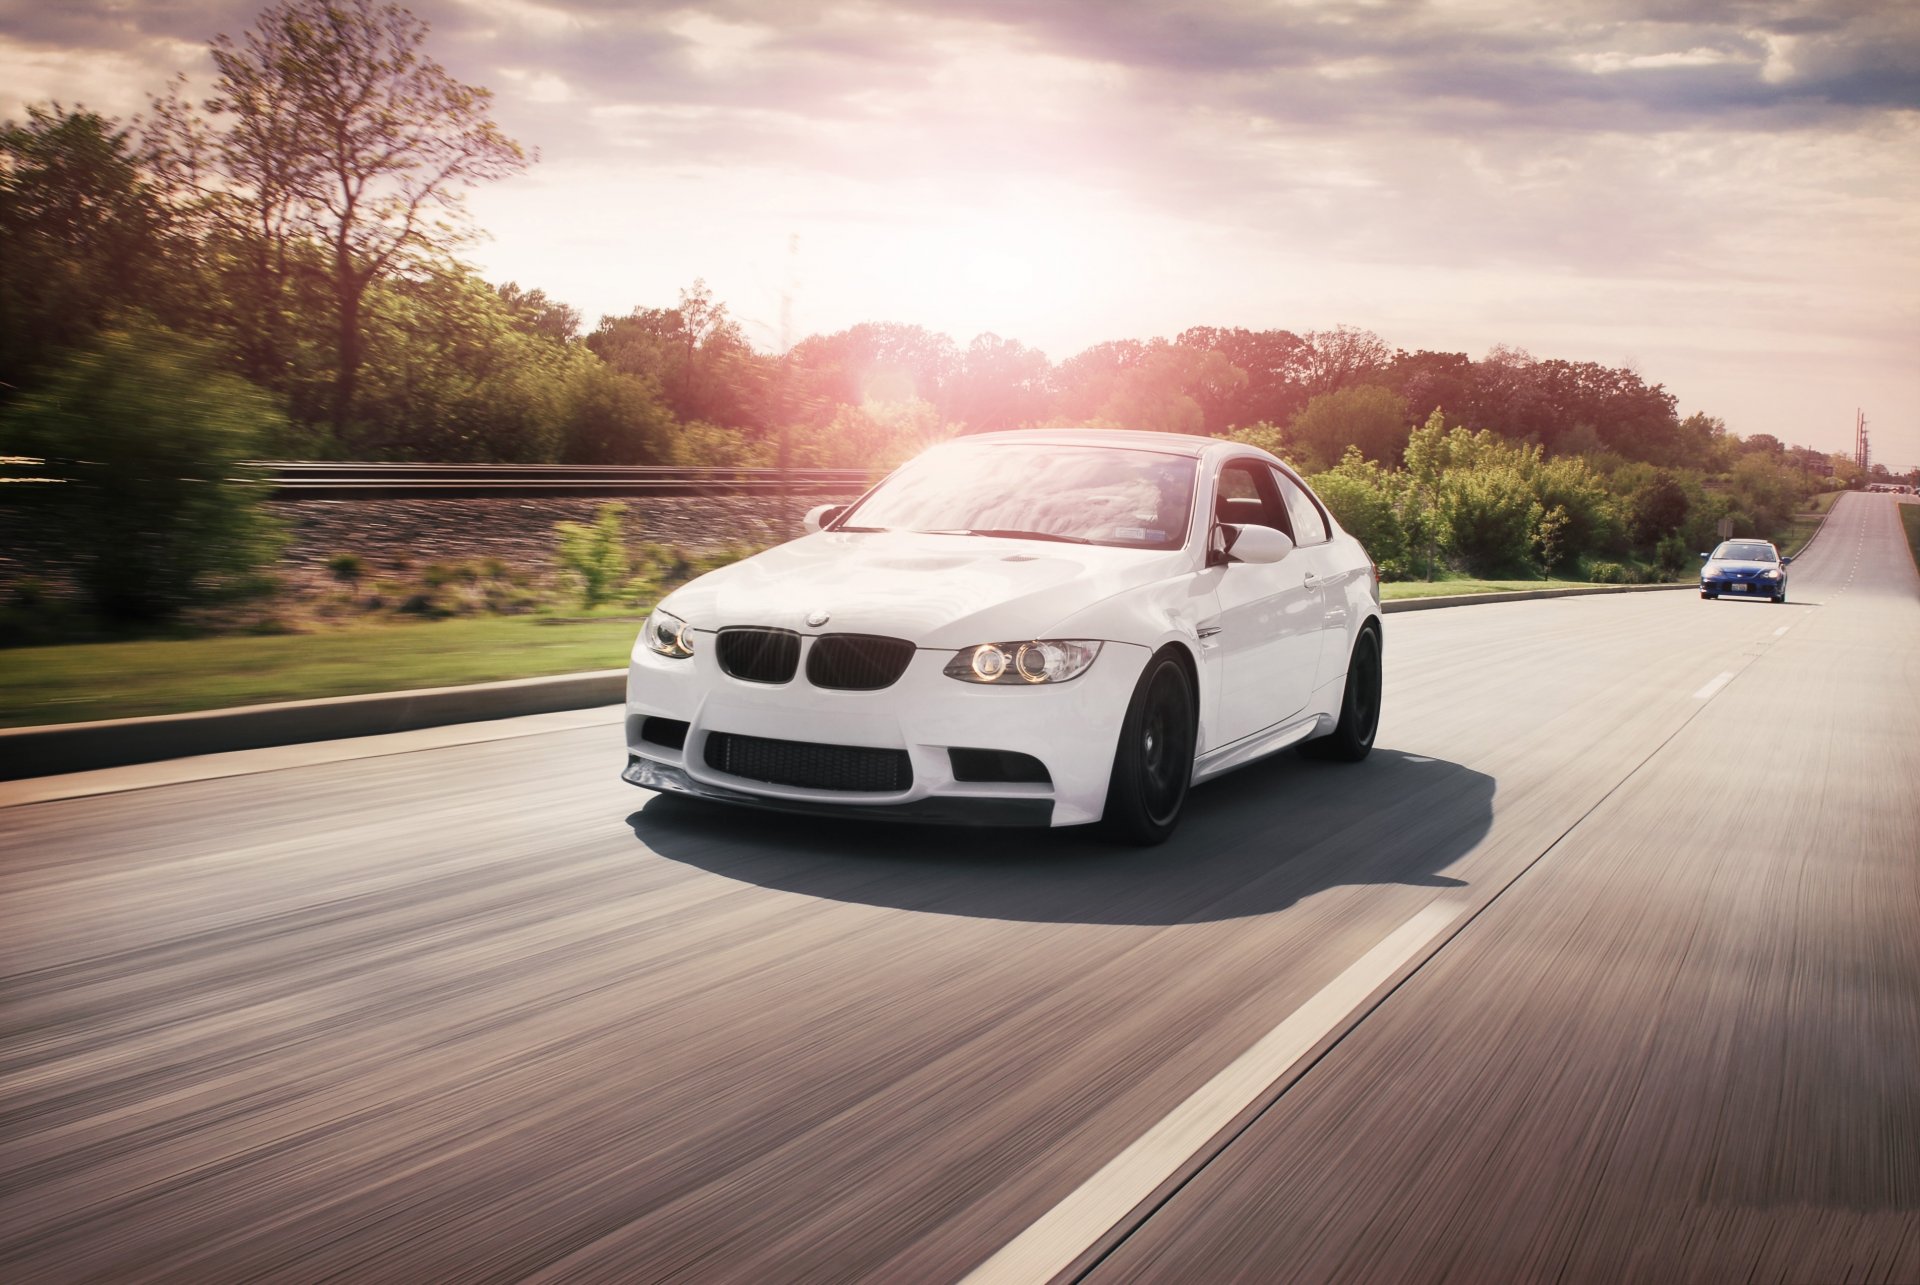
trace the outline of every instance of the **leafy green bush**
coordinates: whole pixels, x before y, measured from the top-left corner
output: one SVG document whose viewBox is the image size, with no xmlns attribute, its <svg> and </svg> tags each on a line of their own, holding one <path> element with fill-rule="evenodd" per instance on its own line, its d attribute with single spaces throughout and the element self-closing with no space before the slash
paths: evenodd
<svg viewBox="0 0 1920 1285">
<path fill-rule="evenodd" d="M 1596 560 L 1587 564 L 1585 578 L 1588 582 L 1600 584 L 1625 584 L 1634 582 L 1634 576 L 1629 568 L 1613 561 Z"/>
<path fill-rule="evenodd" d="M 1527 568 L 1533 560 L 1535 530 L 1544 514 L 1527 481 L 1516 468 L 1495 465 L 1447 472 L 1441 479 L 1435 507 L 1445 546 L 1477 576 Z"/>
<path fill-rule="evenodd" d="M 364 561 L 359 555 L 349 552 L 341 552 L 330 556 L 326 565 L 330 574 L 335 580 L 349 585 L 356 584 L 364 577 L 366 570 Z"/>
<path fill-rule="evenodd" d="M 561 522 L 554 527 L 558 540 L 557 557 L 563 569 L 574 580 L 583 607 L 590 609 L 610 600 L 619 586 L 627 579 L 631 565 L 624 544 L 622 525 L 623 506 L 617 503 L 601 505 L 594 523 Z"/>
<path fill-rule="evenodd" d="M 1654 563 L 1661 576 L 1670 579 L 1678 578 L 1692 560 L 1689 556 L 1687 542 L 1681 534 L 1677 533 L 1662 538 L 1656 545 Z"/>
<path fill-rule="evenodd" d="M 1395 490 L 1390 476 L 1381 466 L 1365 458 L 1358 447 L 1349 447 L 1339 466 L 1310 478 L 1310 484 L 1346 531 L 1359 540 L 1386 579 L 1404 579 L 1410 572 L 1407 536 L 1396 508 Z"/>
<path fill-rule="evenodd" d="M 0 418 L 0 452 L 43 457 L 63 482 L 48 488 L 49 516 L 74 560 L 78 580 L 97 611 L 118 619 L 158 619 L 243 586 L 249 573 L 276 555 L 278 529 L 261 507 L 266 483 L 242 477 L 241 461 L 258 457 L 284 421 L 266 394 L 244 380 L 218 370 L 208 350 L 158 328 L 108 332 L 94 346 L 64 359 L 39 390 L 24 396 Z"/>
</svg>

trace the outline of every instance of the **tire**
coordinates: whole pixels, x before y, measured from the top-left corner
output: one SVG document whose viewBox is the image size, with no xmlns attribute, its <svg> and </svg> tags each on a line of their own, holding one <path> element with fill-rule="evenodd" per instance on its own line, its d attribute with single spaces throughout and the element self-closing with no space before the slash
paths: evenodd
<svg viewBox="0 0 1920 1285">
<path fill-rule="evenodd" d="M 1773 596 L 1773 602 L 1778 605 L 1782 605 L 1786 603 L 1787 599 L 1784 587 L 1780 592 Z"/>
<path fill-rule="evenodd" d="M 1703 600 L 1709 600 L 1717 596 L 1704 590 L 1700 591 L 1700 598 Z"/>
<path fill-rule="evenodd" d="M 1101 827 L 1109 837 L 1140 847 L 1163 843 L 1175 830 L 1191 785 L 1197 730 L 1197 702 L 1192 679 L 1177 657 L 1163 651 L 1150 660 L 1129 702 L 1119 737 Z"/>
<path fill-rule="evenodd" d="M 1360 762 L 1370 754 L 1377 729 L 1382 700 L 1382 670 L 1380 637 L 1375 629 L 1368 627 L 1362 630 L 1350 660 L 1339 720 L 1331 735 L 1304 743 L 1300 749 L 1311 757 L 1348 762 Z"/>
</svg>

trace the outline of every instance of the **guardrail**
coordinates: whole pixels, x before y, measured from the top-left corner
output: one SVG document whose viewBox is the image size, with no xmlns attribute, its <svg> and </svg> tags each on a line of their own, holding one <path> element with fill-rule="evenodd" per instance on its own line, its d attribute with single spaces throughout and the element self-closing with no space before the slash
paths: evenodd
<svg viewBox="0 0 1920 1285">
<path fill-rule="evenodd" d="M 865 470 L 718 468 L 657 466 L 476 465 L 285 462 L 262 462 L 258 467 L 269 476 L 277 499 L 527 498 L 726 495 L 851 495 L 864 491 L 875 479 Z"/>
<path fill-rule="evenodd" d="M 245 466 L 271 483 L 273 499 L 377 500 L 431 498 L 534 498 L 727 495 L 785 495 L 846 497 L 862 493 L 878 475 L 861 469 L 766 468 L 605 465 L 393 463 L 371 462 L 256 461 Z M 58 472 L 39 460 L 12 457 L 0 461 L 0 483 L 39 484 L 0 488 L 0 493 L 23 494 L 60 483 Z"/>
</svg>

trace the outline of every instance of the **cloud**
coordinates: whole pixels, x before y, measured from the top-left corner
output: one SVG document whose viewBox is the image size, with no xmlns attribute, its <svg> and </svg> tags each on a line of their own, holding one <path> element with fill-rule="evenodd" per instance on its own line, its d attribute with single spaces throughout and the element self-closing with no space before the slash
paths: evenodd
<svg viewBox="0 0 1920 1285">
<path fill-rule="evenodd" d="M 771 308 L 787 231 L 800 230 L 818 259 L 808 304 L 825 324 L 888 315 L 938 325 L 989 327 L 1058 349 L 1116 333 L 1205 322 L 1314 326 L 1354 320 L 1402 340 L 1468 348 L 1505 340 L 1552 352 L 1584 332 L 1591 358 L 1616 361 L 1637 328 L 1659 346 L 1727 324 L 1728 341 L 1773 354 L 1799 340 L 1864 353 L 1915 333 L 1909 283 L 1920 275 L 1920 5 L 1899 0 L 1141 0 L 411 0 L 433 29 L 427 49 L 461 79 L 493 88 L 500 123 L 545 158 L 529 177 L 475 194 L 509 274 L 577 288 L 586 310 L 618 311 L 703 275 Z M 206 80 L 205 42 L 251 25 L 259 0 L 0 0 L 0 116 L 50 96 L 127 115 L 179 69 Z M 937 312 L 959 286 L 913 265 L 985 237 L 1034 267 L 1035 289 Z M 1660 347 L 1639 352 L 1657 378 Z M 591 234 L 576 263 L 561 252 Z"/>
</svg>

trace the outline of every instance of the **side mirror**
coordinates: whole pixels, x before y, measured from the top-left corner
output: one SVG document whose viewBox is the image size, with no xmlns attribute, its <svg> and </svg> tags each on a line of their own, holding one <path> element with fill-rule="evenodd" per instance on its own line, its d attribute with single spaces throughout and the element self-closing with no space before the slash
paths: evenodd
<svg viewBox="0 0 1920 1285">
<path fill-rule="evenodd" d="M 1705 552 L 1703 552 L 1698 555 L 1702 560 L 1708 559 L 1710 555 Z"/>
<path fill-rule="evenodd" d="M 1227 553 L 1232 561 L 1253 564 L 1276 564 L 1295 549 L 1294 541 L 1286 534 L 1270 527 L 1247 524 L 1243 525 L 1222 524 L 1227 536 Z"/>
<path fill-rule="evenodd" d="M 1784 556 L 1781 560 L 1781 565 L 1785 565 L 1789 564 L 1794 560 L 1793 556 Z"/>
<path fill-rule="evenodd" d="M 849 506 L 841 505 L 821 504 L 811 509 L 804 516 L 803 525 L 808 533 L 821 531 L 839 518 Z"/>
</svg>

